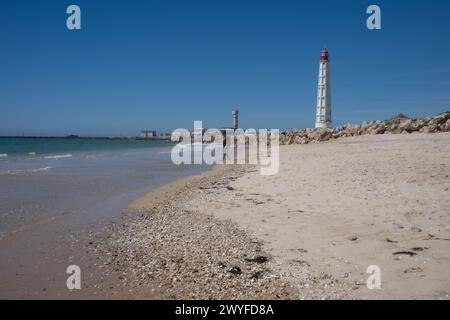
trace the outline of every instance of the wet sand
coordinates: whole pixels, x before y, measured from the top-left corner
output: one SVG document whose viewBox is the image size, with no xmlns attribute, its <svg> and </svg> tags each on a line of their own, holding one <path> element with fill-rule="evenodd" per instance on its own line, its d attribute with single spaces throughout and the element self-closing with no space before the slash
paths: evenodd
<svg viewBox="0 0 450 320">
<path fill-rule="evenodd" d="M 170 160 L 170 147 L 156 148 L 95 151 L 94 153 L 73 153 L 73 157 L 53 159 L 48 160 L 45 155 L 21 158 L 13 157 L 2 163 L 2 167 L 22 167 L 30 168 L 52 164 L 50 170 L 36 172 L 28 170 L 3 171 L 0 176 L 0 299 L 84 299 L 130 297 L 128 289 L 121 288 L 117 277 L 105 272 L 102 257 L 96 250 L 98 243 L 102 241 L 106 226 L 122 223 L 127 215 L 137 215 L 126 206 L 129 202 L 154 188 L 181 177 L 203 172 L 208 168 L 200 166 L 174 166 Z M 69 291 L 65 283 L 69 275 L 65 272 L 69 265 L 78 265 L 81 269 L 82 290 Z"/>
</svg>

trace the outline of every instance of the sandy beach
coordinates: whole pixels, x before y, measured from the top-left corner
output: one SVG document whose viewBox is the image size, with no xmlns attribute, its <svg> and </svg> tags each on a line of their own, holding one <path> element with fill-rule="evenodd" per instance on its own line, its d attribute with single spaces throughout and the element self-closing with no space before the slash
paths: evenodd
<svg viewBox="0 0 450 320">
<path fill-rule="evenodd" d="M 137 294 L 132 297 L 174 299 L 184 298 L 325 299 L 448 299 L 450 292 L 450 133 L 418 134 L 366 135 L 307 145 L 290 145 L 280 147 L 280 172 L 274 176 L 261 176 L 256 166 L 221 166 L 203 175 L 182 179 L 158 189 L 131 203 L 131 207 L 142 212 L 139 217 L 130 217 L 126 223 L 112 227 L 99 250 L 108 258 L 106 263 L 122 273 L 120 277 L 122 285 Z M 375 264 L 381 269 L 381 289 L 368 290 L 366 268 Z"/>
</svg>

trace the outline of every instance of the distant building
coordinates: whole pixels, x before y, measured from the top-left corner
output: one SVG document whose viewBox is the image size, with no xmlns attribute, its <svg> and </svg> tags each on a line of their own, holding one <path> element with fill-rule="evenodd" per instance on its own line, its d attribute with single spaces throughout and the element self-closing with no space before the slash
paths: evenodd
<svg viewBox="0 0 450 320">
<path fill-rule="evenodd" d="M 165 140 L 171 140 L 171 135 L 172 137 L 171 133 L 161 133 L 160 135 L 160 139 Z"/>
<path fill-rule="evenodd" d="M 141 130 L 141 134 L 140 137 L 142 138 L 146 138 L 151 139 L 156 138 L 157 134 L 156 131 L 152 130 L 143 130 L 142 132 Z"/>
</svg>

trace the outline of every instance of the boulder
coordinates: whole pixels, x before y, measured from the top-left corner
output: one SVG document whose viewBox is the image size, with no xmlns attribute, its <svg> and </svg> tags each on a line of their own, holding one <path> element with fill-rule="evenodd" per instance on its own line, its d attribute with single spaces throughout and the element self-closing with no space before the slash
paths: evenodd
<svg viewBox="0 0 450 320">
<path fill-rule="evenodd" d="M 447 121 L 445 125 L 444 130 L 446 132 L 450 132 L 450 119 L 448 120 Z"/>
<path fill-rule="evenodd" d="M 386 129 L 386 125 L 383 123 L 377 123 L 369 129 L 367 133 L 372 135 L 381 134 L 385 133 Z"/>
<path fill-rule="evenodd" d="M 346 136 L 355 136 L 360 134 L 361 126 L 357 125 L 348 125 L 345 131 L 346 131 Z"/>
<path fill-rule="evenodd" d="M 437 132 L 439 127 L 437 126 L 439 125 L 432 123 L 434 124 L 430 124 L 422 128 L 422 132 L 429 133 L 433 133 Z"/>
<path fill-rule="evenodd" d="M 406 131 L 408 133 L 410 133 L 414 131 L 416 131 L 416 127 L 413 125 L 413 121 L 410 119 L 407 120 L 403 122 L 399 125 L 399 129 L 403 131 L 401 132 Z"/>
</svg>

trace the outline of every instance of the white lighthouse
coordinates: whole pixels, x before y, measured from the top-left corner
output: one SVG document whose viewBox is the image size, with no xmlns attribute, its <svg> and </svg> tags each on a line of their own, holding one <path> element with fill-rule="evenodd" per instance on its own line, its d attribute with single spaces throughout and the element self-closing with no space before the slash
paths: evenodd
<svg viewBox="0 0 450 320">
<path fill-rule="evenodd" d="M 318 90 L 317 98 L 316 117 L 316 128 L 327 128 L 331 127 L 332 123 L 331 114 L 331 91 L 329 73 L 329 55 L 327 49 L 323 49 L 321 55 L 319 71 Z"/>
</svg>

